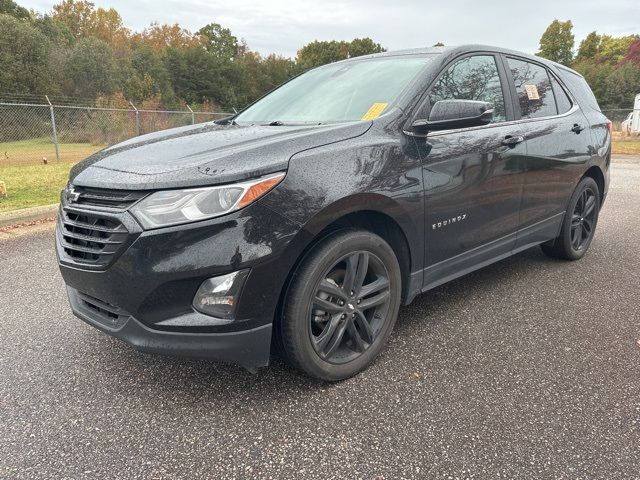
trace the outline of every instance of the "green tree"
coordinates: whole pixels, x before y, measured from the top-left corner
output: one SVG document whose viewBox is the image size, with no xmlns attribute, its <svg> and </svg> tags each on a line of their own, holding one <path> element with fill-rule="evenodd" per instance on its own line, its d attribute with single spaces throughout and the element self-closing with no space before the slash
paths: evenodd
<svg viewBox="0 0 640 480">
<path fill-rule="evenodd" d="M 66 69 L 69 85 L 67 89 L 69 95 L 85 98 L 95 98 L 100 95 L 108 95 L 114 92 L 118 84 L 116 64 L 110 46 L 105 42 L 96 38 L 86 38 L 79 41 L 70 52 L 66 65 Z"/>
<path fill-rule="evenodd" d="M 605 61 L 611 65 L 616 65 L 622 61 L 631 46 L 639 37 L 634 35 L 619 37 L 613 37 L 609 35 L 602 35 L 599 54 L 601 61 Z"/>
<path fill-rule="evenodd" d="M 204 39 L 204 45 L 206 50 L 211 54 L 222 59 L 230 60 L 236 57 L 239 52 L 239 48 L 238 39 L 233 35 L 229 29 L 223 27 L 219 24 L 215 23 L 211 23 L 201 28 L 198 32 Z"/>
<path fill-rule="evenodd" d="M 625 63 L 611 73 L 606 79 L 606 91 L 602 100 L 604 107 L 611 108 L 627 108 L 632 106 L 636 94 L 640 92 L 640 65 L 632 63 Z"/>
<path fill-rule="evenodd" d="M 55 89 L 52 85 L 52 78 L 49 58 L 51 43 L 42 33 L 28 23 L 8 15 L 0 14 L 0 92 L 5 93 L 36 94 L 44 94 Z"/>
<path fill-rule="evenodd" d="M 355 39 L 351 42 L 339 41 L 314 41 L 304 46 L 297 52 L 296 65 L 298 71 L 304 71 L 318 66 L 352 57 L 382 52 L 386 50 L 379 44 L 374 42 L 371 38 L 366 37 L 361 39 Z"/>
<path fill-rule="evenodd" d="M 32 20 L 32 24 L 41 32 L 59 49 L 63 49 L 69 47 L 75 42 L 75 38 L 67 26 L 50 15 L 46 15 L 42 16 L 38 16 Z"/>
<path fill-rule="evenodd" d="M 297 52 L 296 65 L 301 72 L 318 66 L 348 58 L 349 44 L 343 41 L 313 41 L 304 46 Z"/>
<path fill-rule="evenodd" d="M 136 103 L 141 103 L 145 100 L 154 97 L 159 97 L 163 103 L 168 104 L 176 103 L 175 94 L 174 94 L 170 76 L 163 59 L 162 55 L 146 45 L 141 45 L 132 51 L 130 58 L 130 65 L 126 72 L 125 79 L 124 92 L 126 97 Z"/>
<path fill-rule="evenodd" d="M 0 0 L 0 14 L 4 14 L 12 16 L 18 19 L 28 20 L 30 17 L 29 11 L 25 8 L 18 5 L 12 0 Z"/>
<path fill-rule="evenodd" d="M 562 22 L 556 19 L 547 27 L 540 40 L 540 49 L 537 55 L 565 65 L 570 65 L 573 58 L 574 38 L 572 31 L 573 25 L 570 20 Z"/>
<path fill-rule="evenodd" d="M 240 106 L 238 99 L 238 92 L 243 83 L 241 75 L 242 70 L 237 63 L 222 61 L 209 53 L 201 47 L 193 47 L 185 49 L 179 49 L 171 48 L 167 50 L 166 65 L 172 80 L 176 94 L 188 103 L 201 103 L 206 100 L 211 100 L 227 109 Z"/>
<path fill-rule="evenodd" d="M 599 54 L 601 41 L 601 36 L 596 33 L 598 32 L 594 31 L 590 33 L 585 38 L 580 44 L 576 58 L 576 61 L 579 61 L 593 59 Z"/>
<path fill-rule="evenodd" d="M 364 38 L 357 38 L 353 40 L 349 43 L 348 52 L 350 57 L 356 57 L 376 53 L 384 52 L 385 50 L 379 43 L 375 43 L 371 38 L 366 37 Z"/>
<path fill-rule="evenodd" d="M 629 63 L 625 60 L 630 53 L 634 44 L 638 41 L 638 37 L 633 35 L 620 37 L 613 37 L 609 35 L 599 35 L 593 31 L 582 41 L 575 60 L 572 67 L 584 76 L 591 87 L 596 97 L 601 105 L 610 108 L 626 108 L 630 103 L 629 99 L 624 102 L 623 98 L 629 94 L 625 91 L 618 92 L 619 87 L 624 89 L 624 85 L 633 84 L 633 74 L 632 70 L 619 71 L 623 64 Z"/>
</svg>

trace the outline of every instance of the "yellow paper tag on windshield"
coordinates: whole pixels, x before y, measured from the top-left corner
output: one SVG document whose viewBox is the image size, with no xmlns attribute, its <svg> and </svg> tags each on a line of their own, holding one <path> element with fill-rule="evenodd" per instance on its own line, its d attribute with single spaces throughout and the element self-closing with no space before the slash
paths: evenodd
<svg viewBox="0 0 640 480">
<path fill-rule="evenodd" d="M 364 115 L 361 120 L 371 120 L 375 119 L 380 116 L 388 104 L 389 103 L 374 103 L 370 108 Z"/>
</svg>

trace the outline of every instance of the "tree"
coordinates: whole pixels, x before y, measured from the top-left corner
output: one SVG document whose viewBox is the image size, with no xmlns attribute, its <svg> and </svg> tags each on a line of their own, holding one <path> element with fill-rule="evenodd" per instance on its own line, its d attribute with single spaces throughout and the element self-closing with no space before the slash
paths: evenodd
<svg viewBox="0 0 640 480">
<path fill-rule="evenodd" d="M 572 31 L 573 26 L 571 21 L 560 22 L 556 18 L 548 27 L 543 34 L 540 40 L 540 49 L 537 55 L 565 65 L 570 65 L 573 58 L 574 38 Z"/>
<path fill-rule="evenodd" d="M 207 98 L 228 109 L 239 105 L 237 93 L 242 83 L 241 74 L 242 70 L 238 64 L 231 62 L 224 62 L 209 53 L 201 47 L 192 47 L 185 49 L 171 48 L 167 50 L 166 65 L 171 77 L 176 94 L 188 103 L 200 103 Z"/>
<path fill-rule="evenodd" d="M 233 35 L 229 29 L 223 28 L 220 24 L 212 23 L 201 28 L 198 32 L 199 35 L 203 37 L 204 45 L 205 49 L 211 54 L 221 59 L 230 60 L 238 56 L 239 48 L 238 39 Z"/>
<path fill-rule="evenodd" d="M 118 84 L 116 64 L 110 46 L 105 42 L 96 38 L 87 38 L 79 41 L 71 51 L 66 64 L 66 70 L 69 82 L 68 94 L 84 98 L 95 98 L 99 95 L 107 95 L 114 92 Z"/>
<path fill-rule="evenodd" d="M 37 16 L 32 19 L 32 25 L 42 33 L 59 49 L 65 49 L 70 46 L 76 41 L 74 36 L 66 25 L 50 15 L 44 15 L 42 16 Z"/>
<path fill-rule="evenodd" d="M 116 51 L 122 52 L 128 47 L 130 32 L 124 25 L 120 14 L 114 9 L 95 8 L 94 3 L 84 0 L 64 0 L 53 7 L 53 19 L 64 25 L 74 38 L 78 39 L 92 37 L 100 39 L 106 42 Z"/>
<path fill-rule="evenodd" d="M 53 6 L 53 18 L 66 25 L 73 36 L 77 39 L 86 36 L 90 28 L 92 15 L 94 11 L 94 4 L 85 0 L 78 1 L 72 0 L 65 0 Z"/>
<path fill-rule="evenodd" d="M 29 11 L 25 8 L 18 5 L 12 0 L 0 0 L 0 14 L 4 14 L 12 16 L 15 18 L 23 20 L 28 20 L 30 17 Z"/>
<path fill-rule="evenodd" d="M 102 40 L 109 44 L 113 49 L 121 51 L 127 47 L 130 34 L 129 30 L 124 25 L 122 19 L 117 11 L 112 8 L 108 9 L 98 8 L 92 12 L 87 30 L 85 34 Z"/>
<path fill-rule="evenodd" d="M 156 51 L 163 51 L 171 48 L 184 49 L 201 46 L 203 42 L 202 38 L 198 35 L 193 35 L 188 30 L 184 29 L 177 24 L 172 25 L 152 23 L 150 27 L 144 29 L 142 33 L 134 36 L 134 42 L 143 43 Z"/>
<path fill-rule="evenodd" d="M 599 54 L 601 61 L 605 61 L 611 65 L 618 65 L 624 58 L 632 44 L 640 37 L 633 35 L 618 37 L 613 37 L 609 35 L 602 35 Z"/>
<path fill-rule="evenodd" d="M 170 76 L 163 59 L 162 55 L 146 45 L 142 45 L 131 52 L 130 68 L 126 75 L 126 81 L 124 87 L 125 96 L 135 103 L 141 103 L 148 99 L 158 97 L 166 104 L 175 103 L 175 96 L 171 82 Z"/>
<path fill-rule="evenodd" d="M 375 43 L 371 38 L 366 37 L 364 38 L 357 38 L 351 41 L 348 48 L 349 57 L 356 57 L 369 54 L 378 53 L 386 51 L 379 43 Z"/>
<path fill-rule="evenodd" d="M 640 65 L 632 63 L 626 63 L 613 71 L 606 79 L 606 92 L 602 101 L 604 105 L 609 108 L 627 108 L 632 105 L 636 94 L 640 91 Z"/>
<path fill-rule="evenodd" d="M 375 43 L 372 39 L 366 37 L 361 39 L 355 39 L 351 42 L 339 41 L 315 41 L 303 46 L 297 53 L 296 64 L 298 71 L 304 71 L 318 66 L 353 57 L 386 51 L 380 44 Z"/>
<path fill-rule="evenodd" d="M 5 93 L 36 94 L 44 94 L 57 88 L 53 85 L 49 58 L 51 43 L 42 33 L 28 23 L 8 15 L 0 14 L 0 92 Z"/>
<path fill-rule="evenodd" d="M 590 32 L 580 44 L 576 58 L 576 61 L 579 61 L 593 59 L 599 54 L 601 41 L 602 37 L 598 35 L 596 31 Z"/>
<path fill-rule="evenodd" d="M 630 46 L 624 58 L 622 59 L 621 64 L 633 63 L 640 66 L 640 39 L 633 42 Z"/>
<path fill-rule="evenodd" d="M 297 53 L 296 64 L 300 71 L 304 71 L 318 66 L 348 58 L 348 52 L 349 46 L 347 42 L 341 41 L 314 41 L 302 47 Z"/>
</svg>

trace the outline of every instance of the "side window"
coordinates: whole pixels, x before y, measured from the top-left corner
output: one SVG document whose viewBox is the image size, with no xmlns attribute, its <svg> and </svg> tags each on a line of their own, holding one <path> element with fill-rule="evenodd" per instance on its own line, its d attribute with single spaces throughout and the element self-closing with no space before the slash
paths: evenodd
<svg viewBox="0 0 640 480">
<path fill-rule="evenodd" d="M 561 114 L 565 113 L 571 109 L 572 105 L 571 101 L 563 88 L 553 75 L 551 77 L 551 83 L 552 87 L 557 103 L 558 113 Z"/>
<path fill-rule="evenodd" d="M 546 69 L 536 64 L 511 58 L 509 57 L 508 62 L 512 75 L 518 97 L 521 114 L 523 118 L 536 118 L 557 115 L 556 103 L 549 76 Z"/>
<path fill-rule="evenodd" d="M 429 111 L 437 101 L 458 99 L 463 100 L 476 100 L 490 103 L 494 107 L 493 123 L 505 121 L 505 105 L 502 88 L 496 62 L 493 56 L 486 55 L 482 56 L 473 56 L 465 58 L 448 67 L 431 90 L 428 97 L 428 105 Z"/>
</svg>

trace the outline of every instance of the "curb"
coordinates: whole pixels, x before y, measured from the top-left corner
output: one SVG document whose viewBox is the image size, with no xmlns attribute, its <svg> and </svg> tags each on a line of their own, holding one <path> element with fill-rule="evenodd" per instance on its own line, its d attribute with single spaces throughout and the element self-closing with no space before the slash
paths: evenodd
<svg viewBox="0 0 640 480">
<path fill-rule="evenodd" d="M 26 223 L 56 216 L 60 204 L 50 204 L 50 205 L 28 208 L 6 212 L 0 212 L 0 227 L 4 227 L 9 226 Z"/>
</svg>

